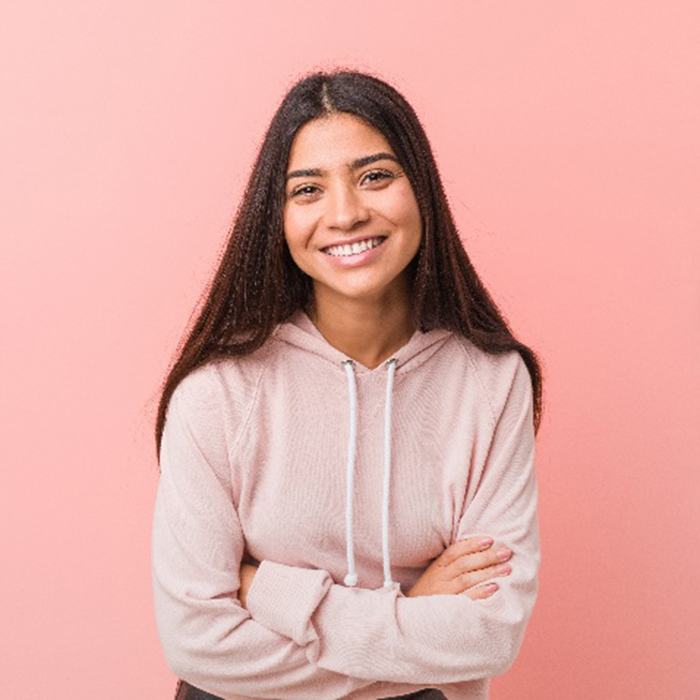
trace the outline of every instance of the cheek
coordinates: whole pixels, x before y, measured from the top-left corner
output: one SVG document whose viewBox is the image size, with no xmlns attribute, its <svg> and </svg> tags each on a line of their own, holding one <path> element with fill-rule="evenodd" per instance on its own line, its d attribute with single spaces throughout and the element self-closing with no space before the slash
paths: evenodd
<svg viewBox="0 0 700 700">
<path fill-rule="evenodd" d="M 304 224 L 302 217 L 292 211 L 285 211 L 283 218 L 283 223 L 285 236 L 289 248 L 293 251 L 304 245 L 307 227 Z"/>
<path fill-rule="evenodd" d="M 411 190 L 410 189 L 397 192 L 396 197 L 387 204 L 386 216 L 403 229 L 408 235 L 419 238 L 421 231 L 421 219 L 419 207 Z"/>
</svg>

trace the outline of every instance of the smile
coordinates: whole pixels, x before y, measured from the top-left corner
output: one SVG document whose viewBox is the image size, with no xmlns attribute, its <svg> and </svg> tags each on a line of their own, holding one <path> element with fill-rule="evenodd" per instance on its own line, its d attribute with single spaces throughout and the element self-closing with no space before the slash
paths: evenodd
<svg viewBox="0 0 700 700">
<path fill-rule="evenodd" d="M 381 245 L 387 237 L 384 236 L 373 237 L 353 244 L 340 245 L 327 247 L 321 250 L 326 254 L 335 257 L 351 257 L 356 256 Z"/>
<path fill-rule="evenodd" d="M 349 269 L 369 265 L 380 259 L 388 246 L 384 245 L 387 238 L 386 236 L 379 236 L 370 238 L 351 245 L 345 245 L 333 246 L 326 248 L 320 250 L 327 262 L 336 269 Z"/>
</svg>

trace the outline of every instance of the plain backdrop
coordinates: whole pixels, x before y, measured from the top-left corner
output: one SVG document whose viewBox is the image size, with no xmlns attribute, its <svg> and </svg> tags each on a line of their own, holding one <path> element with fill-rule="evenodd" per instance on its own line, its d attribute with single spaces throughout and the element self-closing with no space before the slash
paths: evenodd
<svg viewBox="0 0 700 700">
<path fill-rule="evenodd" d="M 687 699 L 700 697 L 700 598 L 698 591 L 700 424 L 700 11 L 694 2 L 604 1 L 323 2 L 65 1 L 6 3 L 0 25 L 0 193 L 2 340 L 0 534 L 3 555 L 1 661 L 4 696 L 22 699 L 172 698 L 175 680 L 162 655 L 152 615 L 149 532 L 158 475 L 153 428 L 159 388 L 184 328 L 216 263 L 261 138 L 283 94 L 305 71 L 343 66 L 376 73 L 396 86 L 413 104 L 431 140 L 451 206 L 469 255 L 520 339 L 540 353 L 545 367 L 544 418 L 537 453 L 542 544 L 541 592 L 518 659 L 508 674 L 493 680 L 494 700 Z"/>
</svg>

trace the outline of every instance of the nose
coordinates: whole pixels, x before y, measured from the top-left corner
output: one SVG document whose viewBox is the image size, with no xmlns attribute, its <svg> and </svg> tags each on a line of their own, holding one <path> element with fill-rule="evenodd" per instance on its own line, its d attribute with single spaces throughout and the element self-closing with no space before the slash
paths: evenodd
<svg viewBox="0 0 700 700">
<path fill-rule="evenodd" d="M 359 223 L 368 219 L 369 213 L 361 195 L 357 193 L 353 185 L 348 183 L 337 183 L 329 187 L 326 202 L 325 221 L 328 228 L 351 229 Z"/>
</svg>

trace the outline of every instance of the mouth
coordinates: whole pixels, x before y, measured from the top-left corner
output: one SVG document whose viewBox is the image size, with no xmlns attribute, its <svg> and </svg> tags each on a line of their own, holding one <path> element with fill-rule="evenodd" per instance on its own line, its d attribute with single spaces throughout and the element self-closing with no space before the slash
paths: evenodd
<svg viewBox="0 0 700 700">
<path fill-rule="evenodd" d="M 367 252 L 382 245 L 387 238 L 388 237 L 384 235 L 369 237 L 353 244 L 327 246 L 319 250 L 332 257 L 345 257 L 349 258 L 357 256 Z"/>
</svg>

